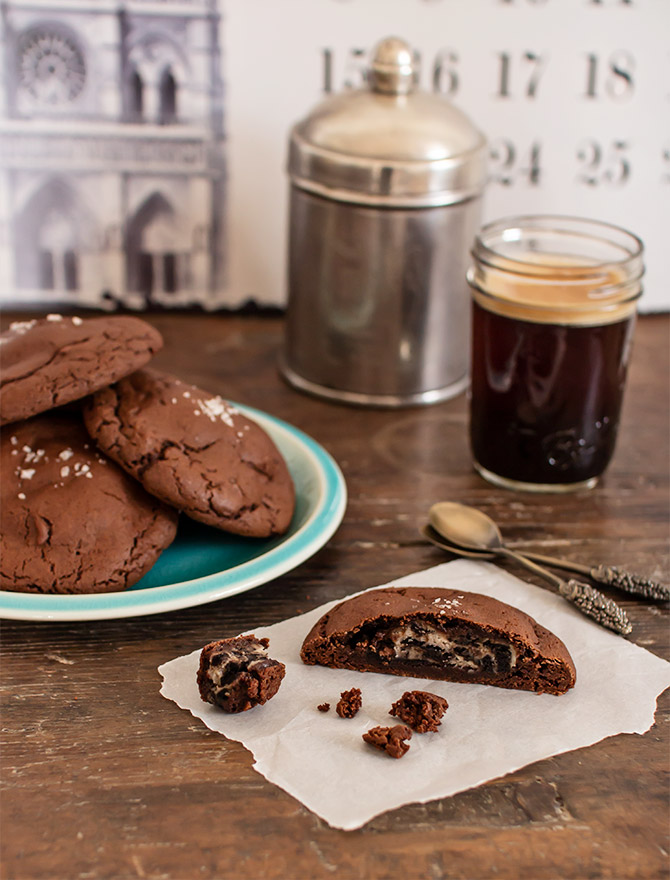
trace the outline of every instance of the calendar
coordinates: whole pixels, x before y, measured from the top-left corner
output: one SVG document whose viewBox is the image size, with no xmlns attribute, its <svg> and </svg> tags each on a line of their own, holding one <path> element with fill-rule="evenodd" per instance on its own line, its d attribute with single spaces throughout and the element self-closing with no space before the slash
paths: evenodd
<svg viewBox="0 0 670 880">
<path fill-rule="evenodd" d="M 71 303 L 88 306 L 236 308 L 248 302 L 279 306 L 285 304 L 289 179 L 286 171 L 289 130 L 321 101 L 342 90 L 363 88 L 373 48 L 384 37 L 399 36 L 413 47 L 419 66 L 419 86 L 456 104 L 488 138 L 490 178 L 484 196 L 484 221 L 528 213 L 578 215 L 622 226 L 644 240 L 647 267 L 641 311 L 670 309 L 670 0 L 126 0 L 122 5 L 91 0 L 5 0 L 0 21 L 4 57 L 0 78 L 0 302 L 21 306 Z"/>
</svg>

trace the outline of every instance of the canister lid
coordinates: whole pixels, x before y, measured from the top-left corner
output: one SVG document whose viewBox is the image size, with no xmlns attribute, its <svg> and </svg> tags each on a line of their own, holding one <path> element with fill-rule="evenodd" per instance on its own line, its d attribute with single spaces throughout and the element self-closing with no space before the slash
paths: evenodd
<svg viewBox="0 0 670 880">
<path fill-rule="evenodd" d="M 334 200 L 389 207 L 441 206 L 461 201 L 480 194 L 486 181 L 486 140 L 465 114 L 444 98 L 418 89 L 416 62 L 410 46 L 401 39 L 391 37 L 380 42 L 375 49 L 366 88 L 340 93 L 325 100 L 292 129 L 289 150 L 289 173 L 294 186 Z"/>
</svg>

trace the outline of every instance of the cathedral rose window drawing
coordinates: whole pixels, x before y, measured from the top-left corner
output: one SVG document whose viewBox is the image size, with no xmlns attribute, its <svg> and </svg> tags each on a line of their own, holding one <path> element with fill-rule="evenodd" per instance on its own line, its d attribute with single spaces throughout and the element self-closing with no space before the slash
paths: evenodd
<svg viewBox="0 0 670 880">
<path fill-rule="evenodd" d="M 91 0 L 64 3 L 5 0 L 0 5 L 0 31 L 6 51 L 5 79 L 0 83 L 0 121 L 4 124 L 0 161 L 0 232 L 0 300 L 38 304 L 142 308 L 202 305 L 212 309 L 226 302 L 226 210 L 227 192 L 220 0 L 184 0 L 180 2 L 137 0 L 110 3 Z"/>
<path fill-rule="evenodd" d="M 19 50 L 19 86 L 40 103 L 55 105 L 67 103 L 77 98 L 84 86 L 86 75 L 86 68 L 83 54 L 73 39 L 57 31 L 44 28 L 33 31 L 25 35 Z"/>
</svg>

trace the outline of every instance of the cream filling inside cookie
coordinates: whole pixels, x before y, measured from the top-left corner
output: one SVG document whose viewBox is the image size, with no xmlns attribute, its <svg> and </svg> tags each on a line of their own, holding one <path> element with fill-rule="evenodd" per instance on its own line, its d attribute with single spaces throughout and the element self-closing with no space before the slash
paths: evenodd
<svg viewBox="0 0 670 880">
<path fill-rule="evenodd" d="M 511 644 L 489 639 L 475 640 L 450 636 L 444 631 L 423 621 L 419 624 L 412 622 L 395 628 L 389 632 L 395 656 L 400 659 L 419 660 L 426 662 L 438 662 L 442 660 L 458 668 L 502 672 L 508 671 L 516 665 L 516 651 Z"/>
<path fill-rule="evenodd" d="M 210 657 L 210 664 L 207 670 L 207 676 L 214 687 L 224 692 L 233 678 L 246 669 L 252 671 L 259 662 L 267 659 L 267 649 L 261 645 L 247 645 L 244 650 L 236 649 L 219 650 Z"/>
<path fill-rule="evenodd" d="M 479 672 L 504 675 L 513 670 L 517 663 L 517 652 L 514 646 L 473 627 L 465 625 L 443 628 L 425 619 L 414 618 L 391 627 L 373 629 L 365 627 L 356 634 L 352 648 L 377 654 L 386 661 L 399 660 L 434 665 L 451 666 L 467 672 Z"/>
</svg>

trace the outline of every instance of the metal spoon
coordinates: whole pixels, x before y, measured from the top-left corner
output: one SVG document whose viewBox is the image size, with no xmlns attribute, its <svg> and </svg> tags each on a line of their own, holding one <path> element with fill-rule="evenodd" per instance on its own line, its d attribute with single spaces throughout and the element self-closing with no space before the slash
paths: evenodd
<svg viewBox="0 0 670 880">
<path fill-rule="evenodd" d="M 583 613 L 604 626 L 622 635 L 628 635 L 633 629 L 623 609 L 592 587 L 572 579 L 565 581 L 518 553 L 505 547 L 498 526 L 481 511 L 451 502 L 443 502 L 432 506 L 429 513 L 429 519 L 432 527 L 450 542 L 472 551 L 487 551 L 495 555 L 513 559 L 557 587 L 560 595 L 572 603 Z"/>
<path fill-rule="evenodd" d="M 593 567 L 549 556 L 524 551 L 523 556 L 537 563 L 587 576 L 595 582 L 643 597 L 648 600 L 670 601 L 670 587 L 658 582 L 626 571 L 613 566 L 601 565 Z M 500 545 L 504 545 L 501 533 L 494 521 L 484 513 L 474 508 L 451 502 L 440 502 L 432 506 L 429 515 L 431 525 L 443 537 L 454 543 L 460 544 L 455 535 L 465 533 L 472 538 L 476 527 L 478 543 L 480 539 L 488 540 L 493 535 Z"/>
</svg>

